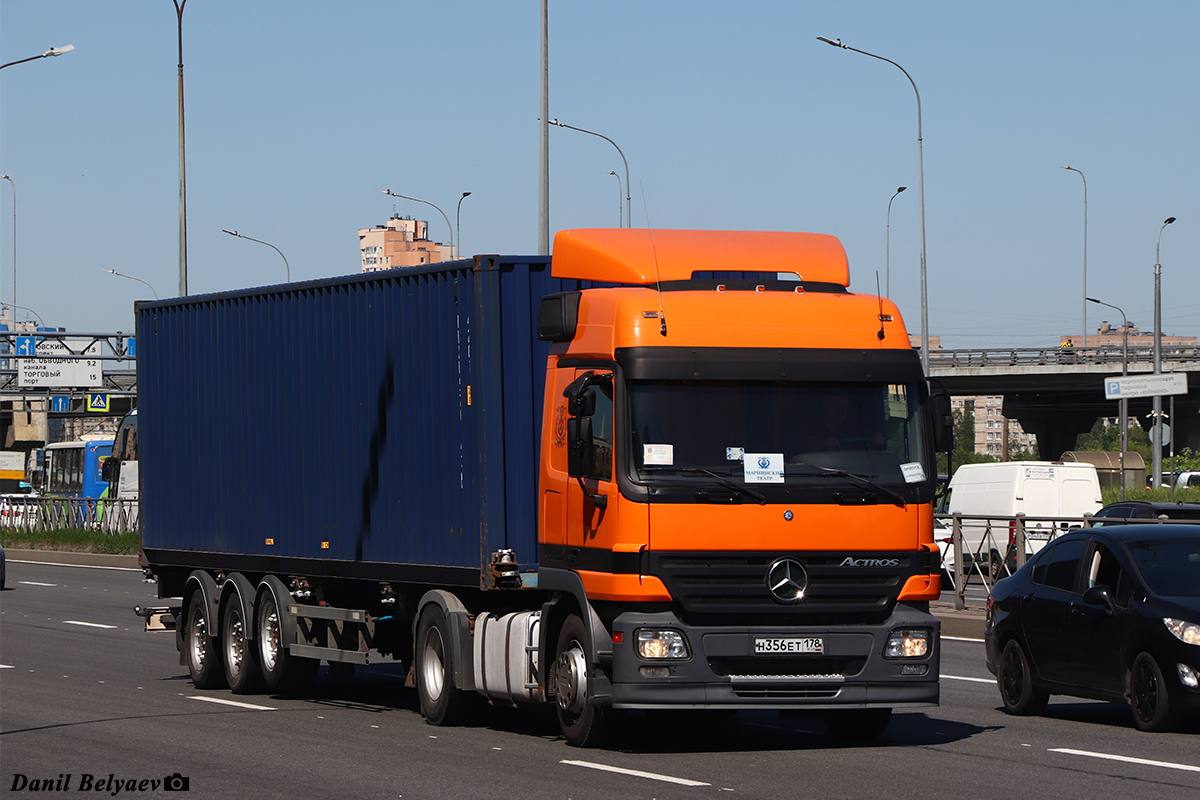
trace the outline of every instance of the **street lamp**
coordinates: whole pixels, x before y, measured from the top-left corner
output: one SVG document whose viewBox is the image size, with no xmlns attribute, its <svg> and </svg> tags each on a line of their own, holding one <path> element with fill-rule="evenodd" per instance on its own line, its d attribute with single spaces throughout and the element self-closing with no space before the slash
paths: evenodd
<svg viewBox="0 0 1200 800">
<path fill-rule="evenodd" d="M 186 0 L 172 0 L 177 12 L 178 54 L 178 134 L 179 190 L 179 296 L 187 296 L 187 256 L 186 211 L 185 148 L 183 58 L 182 35 L 182 19 Z"/>
<path fill-rule="evenodd" d="M 919 92 L 915 83 L 907 71 L 894 61 L 872 53 L 845 45 L 840 39 L 834 40 L 818 36 L 817 39 L 830 45 L 862 54 L 889 63 L 901 70 L 909 80 L 916 94 L 918 126 L 919 205 L 920 209 L 920 278 L 921 300 L 921 336 L 922 340 L 921 359 L 924 372 L 927 376 L 929 372 L 929 343 L 927 303 L 925 220 L 923 181 L 923 150 L 922 137 L 921 104 Z"/>
<path fill-rule="evenodd" d="M 464 199 L 472 194 L 471 192 L 463 192 L 457 205 L 456 221 L 455 238 L 459 240 L 459 247 L 461 251 L 460 221 L 461 223 L 461 206 Z M 453 255 L 457 256 L 458 252 Z"/>
<path fill-rule="evenodd" d="M 606 140 L 616 148 L 624 163 L 626 176 L 625 186 L 626 196 L 626 214 L 627 222 L 625 227 L 631 227 L 631 204 L 629 175 L 628 164 L 623 153 L 613 140 L 601 134 L 588 130 L 576 127 L 560 122 L 556 119 L 551 119 L 548 124 L 590 134 Z"/>
<path fill-rule="evenodd" d="M 434 204 L 428 201 L 395 193 L 388 189 L 376 190 L 389 196 L 421 203 L 432 206 L 441 213 L 446 222 L 449 230 L 450 240 L 450 249 L 452 260 L 455 252 L 454 247 L 454 230 L 450 225 L 448 218 L 442 210 Z"/>
<path fill-rule="evenodd" d="M 1159 248 L 1162 232 L 1166 226 L 1175 222 L 1176 218 L 1172 216 L 1167 218 L 1160 228 L 1156 242 L 1156 262 L 1154 268 L 1154 346 L 1153 350 L 1154 374 L 1161 375 L 1161 266 L 1159 258 Z M 1162 395 L 1154 395 L 1152 405 L 1152 415 L 1154 419 L 1155 434 L 1152 438 L 1153 481 L 1152 485 L 1156 488 L 1161 488 L 1162 436 Z"/>
<path fill-rule="evenodd" d="M 68 45 L 61 47 L 54 47 L 41 54 L 0 65 L 0 69 L 38 59 L 49 57 L 56 57 L 75 49 L 74 45 Z"/>
<path fill-rule="evenodd" d="M 618 227 L 622 227 L 623 217 L 623 200 L 621 179 L 617 172 L 613 171 L 609 171 L 608 173 L 616 178 L 618 183 L 619 216 Z"/>
<path fill-rule="evenodd" d="M 137 277 L 124 274 L 112 269 L 100 268 L 105 272 L 121 277 L 140 282 L 148 287 L 154 295 L 156 300 L 160 299 L 156 291 L 152 285 L 143 279 Z"/>
<path fill-rule="evenodd" d="M 29 308 L 24 306 L 19 306 L 15 304 L 7 304 L 13 307 L 14 310 L 13 317 L 14 326 L 16 322 L 16 314 L 15 309 L 19 309 L 27 311 L 35 320 L 39 326 L 44 327 L 44 322 L 40 315 L 36 312 Z"/>
<path fill-rule="evenodd" d="M 1119 401 L 1120 449 L 1119 462 L 1121 478 L 1120 491 L 1120 499 L 1125 500 L 1126 476 L 1124 465 L 1124 456 L 1128 448 L 1127 397 L 1122 396 Z M 1128 376 L 1128 332 L 1129 328 L 1126 316 L 1122 309 L 1114 305 L 1087 296 L 1084 302 L 1090 302 L 1111 308 L 1118 311 L 1122 317 L 1123 344 L 1122 353 L 1122 376 Z"/>
<path fill-rule="evenodd" d="M 12 191 L 13 221 L 13 303 L 16 304 L 17 260 L 17 244 L 16 246 L 17 235 L 16 198 L 15 185 L 10 176 L 6 174 L 1 174 L 0 178 L 9 181 Z"/>
<path fill-rule="evenodd" d="M 1061 166 L 1062 169 L 1078 173 L 1083 180 L 1084 194 L 1084 219 L 1083 268 L 1083 294 L 1084 298 L 1083 307 L 1083 331 L 1082 346 L 1086 348 L 1087 344 L 1088 327 L 1086 322 L 1087 312 L 1087 301 L 1091 298 L 1087 298 L 1087 189 L 1086 178 L 1081 171 L 1070 166 Z"/>
<path fill-rule="evenodd" d="M 892 204 L 896 196 L 906 190 L 906 186 L 900 186 L 893 195 L 889 201 L 887 212 L 886 247 L 885 268 L 885 297 L 890 297 L 890 211 Z"/>
<path fill-rule="evenodd" d="M 287 261 L 286 256 L 275 246 L 267 242 L 243 235 L 236 231 L 222 229 L 223 232 L 235 237 L 248 240 L 268 246 L 275 250 L 283 258 L 287 277 L 287 282 L 290 283 L 290 266 Z"/>
</svg>

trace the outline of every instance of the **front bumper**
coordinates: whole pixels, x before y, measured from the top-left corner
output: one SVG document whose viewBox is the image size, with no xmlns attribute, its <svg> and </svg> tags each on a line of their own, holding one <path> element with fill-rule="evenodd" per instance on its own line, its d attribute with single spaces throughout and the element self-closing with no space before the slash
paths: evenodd
<svg viewBox="0 0 1200 800">
<path fill-rule="evenodd" d="M 889 619 L 877 625 L 778 626 L 692 626 L 681 623 L 672 612 L 652 613 L 625 612 L 614 621 L 613 631 L 622 633 L 623 642 L 613 646 L 612 705 L 618 708 L 769 708 L 773 709 L 936 706 L 939 701 L 940 622 L 933 616 L 909 606 L 897 605 Z M 640 659 L 635 652 L 635 631 L 640 628 L 673 629 L 685 634 L 691 651 L 687 660 L 649 661 Z M 883 651 L 890 632 L 899 629 L 926 629 L 931 631 L 931 648 L 923 658 L 898 659 L 884 658 Z M 754 655 L 755 637 L 816 637 L 825 640 L 822 655 Z M 644 674 L 643 667 L 658 668 L 667 667 L 670 673 L 661 677 Z M 905 666 L 926 668 L 921 675 L 901 673 Z"/>
</svg>

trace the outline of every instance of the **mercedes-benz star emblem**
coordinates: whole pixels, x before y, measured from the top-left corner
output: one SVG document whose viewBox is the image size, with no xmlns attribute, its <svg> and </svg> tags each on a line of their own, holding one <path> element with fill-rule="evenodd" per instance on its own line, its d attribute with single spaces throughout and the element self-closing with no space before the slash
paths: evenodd
<svg viewBox="0 0 1200 800">
<path fill-rule="evenodd" d="M 774 562 L 768 570 L 766 582 L 768 588 L 776 600 L 785 603 L 795 603 L 803 599 L 807 590 L 808 578 L 807 572 L 800 562 L 791 558 L 781 558 Z"/>
</svg>

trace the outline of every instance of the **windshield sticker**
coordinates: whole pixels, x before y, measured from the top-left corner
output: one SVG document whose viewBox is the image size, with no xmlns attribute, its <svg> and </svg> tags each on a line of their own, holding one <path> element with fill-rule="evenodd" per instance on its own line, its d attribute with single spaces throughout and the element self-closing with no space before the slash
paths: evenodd
<svg viewBox="0 0 1200 800">
<path fill-rule="evenodd" d="M 673 445 L 669 444 L 645 444 L 643 447 L 643 464 L 647 466 L 669 466 L 673 465 Z"/>
<path fill-rule="evenodd" d="M 782 453 L 745 453 L 743 459 L 744 483 L 784 483 L 783 466 L 784 461 Z"/>
<path fill-rule="evenodd" d="M 919 462 L 909 462 L 901 465 L 901 470 L 904 478 L 907 483 L 917 483 L 925 481 L 926 477 L 922 464 Z"/>
<path fill-rule="evenodd" d="M 731 461 L 742 461 L 745 455 L 744 447 L 726 447 L 726 460 Z"/>
</svg>

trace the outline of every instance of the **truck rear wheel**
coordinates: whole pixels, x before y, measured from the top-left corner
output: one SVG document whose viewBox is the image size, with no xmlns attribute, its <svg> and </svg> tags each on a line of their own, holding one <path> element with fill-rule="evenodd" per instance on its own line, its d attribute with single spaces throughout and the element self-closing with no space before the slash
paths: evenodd
<svg viewBox="0 0 1200 800">
<path fill-rule="evenodd" d="M 255 607 L 256 619 L 255 630 L 257 646 L 257 653 L 263 679 L 269 691 L 281 693 L 295 693 L 310 685 L 315 679 L 320 664 L 319 660 L 294 656 L 287 651 L 290 640 L 282 597 L 289 596 L 282 582 L 273 576 L 267 576 L 260 586 Z"/>
<path fill-rule="evenodd" d="M 577 747 L 595 747 L 603 743 L 608 733 L 611 708 L 593 705 L 590 701 L 590 681 L 592 658 L 590 639 L 582 619 L 575 615 L 570 615 L 559 632 L 555 660 L 555 687 L 557 712 L 561 731 L 568 744 Z"/>
<path fill-rule="evenodd" d="M 227 599 L 222 615 L 221 644 L 225 677 L 230 689 L 237 694 L 254 693 L 262 687 L 262 676 L 255 653 L 255 640 L 253 634 L 252 614 L 240 593 L 234 592 Z"/>
<path fill-rule="evenodd" d="M 418 626 L 414 661 L 416 682 L 422 715 L 432 724 L 440 726 L 454 725 L 462 721 L 472 701 L 479 696 L 459 689 L 455 686 L 451 661 L 451 633 L 444 611 L 435 603 L 430 603 L 423 612 Z"/>
<path fill-rule="evenodd" d="M 221 653 L 211 635 L 207 605 L 202 591 L 194 591 L 190 598 L 186 616 L 185 646 L 187 663 L 190 675 L 196 688 L 201 689 L 221 688 L 223 684 L 223 672 L 221 664 Z"/>
</svg>

